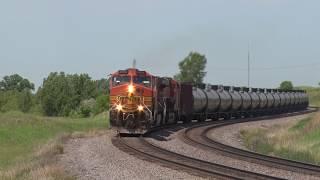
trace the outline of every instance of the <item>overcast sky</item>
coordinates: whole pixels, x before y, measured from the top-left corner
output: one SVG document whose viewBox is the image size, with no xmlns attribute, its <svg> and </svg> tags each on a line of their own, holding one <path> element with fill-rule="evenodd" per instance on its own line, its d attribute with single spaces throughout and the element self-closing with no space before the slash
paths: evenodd
<svg viewBox="0 0 320 180">
<path fill-rule="evenodd" d="M 291 80 L 296 85 L 311 85 L 316 86 L 320 80 L 320 0 L 303 1 L 299 0 L 129 0 L 89 0 L 1 0 L 0 5 L 0 77 L 11 74 L 16 73 L 28 78 L 39 86 L 48 73 L 54 71 L 63 71 L 69 73 L 87 73 L 95 79 L 102 78 L 116 70 L 131 67 L 133 58 L 137 59 L 137 66 L 156 75 L 167 76 L 173 76 L 178 70 L 178 63 L 191 51 L 196 51 L 206 55 L 208 60 L 206 81 L 212 84 L 247 85 L 247 67 L 248 43 L 251 51 L 252 71 L 252 86 L 263 87 L 277 87 L 282 80 Z"/>
</svg>

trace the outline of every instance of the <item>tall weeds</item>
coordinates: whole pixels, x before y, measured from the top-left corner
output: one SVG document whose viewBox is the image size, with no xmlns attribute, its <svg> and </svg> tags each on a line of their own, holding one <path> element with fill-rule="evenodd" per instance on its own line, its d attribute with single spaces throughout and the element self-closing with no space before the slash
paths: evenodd
<svg viewBox="0 0 320 180">
<path fill-rule="evenodd" d="M 275 125 L 269 128 L 258 128 L 242 130 L 241 132 L 241 136 L 243 139 L 247 148 L 253 151 L 269 155 L 282 157 L 299 161 L 303 161 L 316 164 L 320 164 L 320 113 L 318 112 L 305 119 L 304 119 L 297 123 L 290 122 L 286 124 L 279 125 Z"/>
</svg>

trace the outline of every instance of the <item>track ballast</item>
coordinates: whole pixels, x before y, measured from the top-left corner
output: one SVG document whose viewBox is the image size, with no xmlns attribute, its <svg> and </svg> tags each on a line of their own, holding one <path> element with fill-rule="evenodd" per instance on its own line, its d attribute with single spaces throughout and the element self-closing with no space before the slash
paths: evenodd
<svg viewBox="0 0 320 180">
<path fill-rule="evenodd" d="M 263 117 L 240 120 L 236 120 L 225 122 L 226 121 L 221 122 L 211 125 L 202 125 L 190 128 L 185 130 L 182 134 L 182 140 L 190 145 L 207 150 L 217 152 L 222 155 L 237 159 L 246 161 L 271 167 L 275 167 L 290 171 L 297 172 L 304 174 L 314 175 L 320 177 L 320 166 L 291 160 L 270 156 L 259 154 L 254 152 L 248 151 L 223 144 L 212 139 L 208 137 L 211 131 L 217 128 L 233 124 L 253 121 L 266 120 L 276 118 L 285 117 L 313 112 L 316 110 L 309 110 L 307 111 L 282 115 L 269 117 Z"/>
<path fill-rule="evenodd" d="M 154 145 L 145 140 L 143 137 L 137 138 L 123 138 L 118 137 L 118 138 L 113 139 L 113 144 L 121 150 L 136 156 L 140 158 L 166 166 L 178 170 L 182 170 L 191 174 L 203 177 L 209 177 L 221 179 L 276 179 L 280 179 L 275 177 L 251 172 L 233 168 L 209 162 L 204 161 L 186 156 L 172 152 Z"/>
<path fill-rule="evenodd" d="M 149 142 L 143 137 L 117 137 L 112 140 L 114 145 L 123 151 L 136 156 L 141 159 L 156 163 L 174 169 L 184 171 L 191 174 L 203 177 L 212 177 L 220 179 L 282 179 L 280 178 L 271 176 L 252 172 L 205 161 L 182 155 L 159 147 Z M 262 155 L 255 153 L 242 150 L 219 143 L 210 139 L 207 135 L 210 130 L 223 126 L 242 122 L 263 120 L 298 115 L 312 112 L 316 110 L 308 110 L 302 112 L 285 114 L 273 116 L 267 116 L 256 118 L 222 121 L 216 121 L 209 123 L 204 123 L 201 125 L 196 125 L 184 131 L 183 136 L 184 141 L 194 146 L 208 150 L 218 152 L 226 156 L 268 166 L 273 167 L 278 167 L 283 169 L 311 175 L 315 175 L 320 177 L 320 167 L 314 165 L 267 156 Z"/>
</svg>

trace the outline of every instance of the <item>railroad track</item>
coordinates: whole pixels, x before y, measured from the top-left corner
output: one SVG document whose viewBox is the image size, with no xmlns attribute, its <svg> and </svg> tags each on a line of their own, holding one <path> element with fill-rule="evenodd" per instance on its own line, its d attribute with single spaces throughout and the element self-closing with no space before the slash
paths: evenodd
<svg viewBox="0 0 320 180">
<path fill-rule="evenodd" d="M 217 142 L 208 137 L 211 131 L 217 128 L 228 125 L 252 121 L 264 120 L 297 115 L 314 112 L 319 109 L 315 109 L 297 113 L 286 114 L 277 116 L 272 116 L 272 118 L 264 117 L 254 118 L 241 120 L 225 121 L 220 122 L 210 125 L 201 125 L 189 128 L 182 133 L 182 140 L 190 145 L 207 150 L 216 152 L 229 157 L 267 166 L 272 167 L 280 168 L 289 171 L 297 172 L 316 176 L 320 176 L 320 166 L 318 166 L 311 164 L 300 162 L 274 157 L 264 155 L 240 149 Z"/>
<path fill-rule="evenodd" d="M 207 178 L 228 179 L 282 179 L 280 178 L 252 172 L 234 168 L 193 158 L 186 156 L 164 149 L 153 144 L 146 140 L 145 137 L 117 137 L 112 140 L 113 144 L 121 150 L 127 153 L 135 156 L 141 159 L 174 169 L 198 176 Z M 309 113 L 318 110 L 316 109 L 296 113 L 292 113 L 254 118 L 230 120 L 224 121 L 215 121 L 198 124 L 170 126 L 178 131 L 184 128 L 186 129 L 183 134 L 183 139 L 186 143 L 204 149 L 217 152 L 230 157 L 247 161 L 254 163 L 266 165 L 272 167 L 278 167 L 286 170 L 319 176 L 320 178 L 320 167 L 314 165 L 267 156 L 239 149 L 225 145 L 210 139 L 207 135 L 212 129 L 237 123 L 270 119 L 292 116 Z M 151 133 L 156 133 L 162 128 L 151 131 Z"/>
<path fill-rule="evenodd" d="M 163 149 L 150 143 L 143 137 L 130 138 L 128 137 L 119 137 L 113 139 L 113 144 L 121 150 L 128 153 L 136 156 L 141 159 L 156 163 L 165 166 L 178 170 L 182 170 L 188 173 L 202 177 L 208 178 L 227 179 L 248 179 L 252 180 L 259 179 L 263 180 L 268 179 L 279 179 L 279 178 L 261 174 L 255 173 L 221 165 L 209 162 L 196 159 Z"/>
</svg>

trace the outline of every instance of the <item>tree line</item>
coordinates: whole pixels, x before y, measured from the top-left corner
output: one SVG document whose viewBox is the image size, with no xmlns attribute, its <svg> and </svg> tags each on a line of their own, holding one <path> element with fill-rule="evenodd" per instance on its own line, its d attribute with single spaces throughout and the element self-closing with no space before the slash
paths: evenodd
<svg viewBox="0 0 320 180">
<path fill-rule="evenodd" d="M 86 117 L 100 113 L 108 109 L 109 105 L 109 98 L 108 93 L 109 85 L 107 79 L 94 80 L 87 74 L 66 74 L 63 72 L 51 72 L 43 81 L 42 85 L 34 93 L 35 87 L 33 83 L 17 74 L 6 76 L 0 82 L 0 112 L 4 112 L 14 110 L 25 112 L 40 113 L 49 116 L 71 116 Z M 182 60 L 179 64 L 179 73 L 174 76 L 177 81 L 195 84 L 199 84 L 203 83 L 206 73 L 205 69 L 206 69 L 207 60 L 206 56 L 197 52 L 190 52 L 187 57 Z M 280 89 L 287 90 L 291 90 L 294 88 L 291 81 L 285 81 L 280 84 Z"/>
<path fill-rule="evenodd" d="M 25 112 L 40 113 L 49 116 L 68 116 L 87 117 L 91 115 L 97 114 L 108 109 L 109 96 L 108 95 L 108 83 L 107 79 L 94 80 L 87 74 L 66 74 L 63 72 L 54 72 L 49 74 L 49 76 L 44 79 L 42 84 L 35 93 L 35 88 L 33 83 L 17 74 L 6 76 L 0 82 L 0 111 L 3 112 L 15 110 Z"/>
<path fill-rule="evenodd" d="M 206 70 L 205 72 L 207 61 L 207 60 L 206 56 L 197 52 L 190 52 L 189 55 L 180 62 L 179 63 L 179 68 L 180 72 L 174 76 L 174 79 L 181 82 L 186 82 L 194 84 L 202 84 L 206 75 Z M 287 91 L 295 89 L 292 82 L 290 81 L 284 81 L 280 83 L 279 89 Z M 319 85 L 320 87 L 320 83 L 319 81 Z"/>
</svg>

